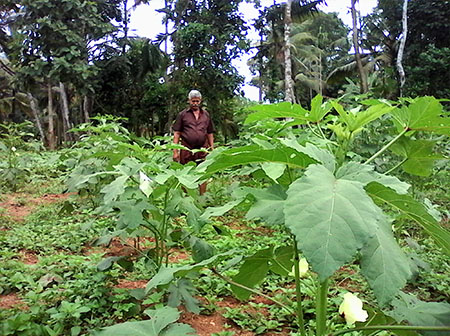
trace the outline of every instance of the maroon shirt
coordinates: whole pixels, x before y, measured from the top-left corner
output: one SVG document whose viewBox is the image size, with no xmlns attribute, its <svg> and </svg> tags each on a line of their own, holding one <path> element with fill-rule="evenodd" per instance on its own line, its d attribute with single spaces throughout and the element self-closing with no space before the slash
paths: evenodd
<svg viewBox="0 0 450 336">
<path fill-rule="evenodd" d="M 209 114 L 206 110 L 200 109 L 199 119 L 195 118 L 193 111 L 189 108 L 187 108 L 179 113 L 175 122 L 173 125 L 173 130 L 181 133 L 182 144 L 191 149 L 198 149 L 207 146 L 207 135 L 216 132 L 213 125 Z"/>
</svg>

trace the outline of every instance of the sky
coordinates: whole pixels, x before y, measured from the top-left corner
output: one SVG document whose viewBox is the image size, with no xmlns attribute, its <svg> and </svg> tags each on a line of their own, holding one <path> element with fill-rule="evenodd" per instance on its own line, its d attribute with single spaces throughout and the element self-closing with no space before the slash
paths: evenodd
<svg viewBox="0 0 450 336">
<path fill-rule="evenodd" d="M 164 14 L 156 12 L 155 9 L 159 9 L 164 7 L 164 0 L 153 0 L 147 5 L 141 5 L 131 12 L 130 19 L 130 35 L 147 37 L 153 39 L 160 33 L 165 31 L 162 22 Z M 258 88 L 248 84 L 251 78 L 251 74 L 247 65 L 247 61 L 253 54 L 246 54 L 240 59 L 233 62 L 234 66 L 238 69 L 239 73 L 245 77 L 245 82 L 243 89 L 246 97 L 253 100 L 258 100 Z M 349 11 L 350 4 L 350 0 L 326 0 L 327 6 L 318 7 L 325 12 L 337 12 L 339 16 L 345 24 L 351 27 L 352 23 L 351 15 Z M 258 11 L 253 8 L 253 5 L 243 2 L 240 6 L 240 11 L 243 15 L 247 23 L 258 16 Z M 360 0 L 358 6 L 362 16 L 370 13 L 377 3 L 377 0 Z M 249 32 L 248 37 L 252 40 L 257 41 L 258 35 L 254 32 Z M 273 0 L 261 0 L 262 6 L 268 6 L 273 4 Z M 134 0 L 129 0 L 130 4 L 134 3 Z M 278 4 L 282 1 L 277 0 Z"/>
</svg>

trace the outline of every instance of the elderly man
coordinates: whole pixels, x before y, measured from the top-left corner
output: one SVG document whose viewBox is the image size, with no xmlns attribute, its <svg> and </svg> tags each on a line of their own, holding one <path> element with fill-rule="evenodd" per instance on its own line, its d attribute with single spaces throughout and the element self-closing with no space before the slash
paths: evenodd
<svg viewBox="0 0 450 336">
<path fill-rule="evenodd" d="M 190 149 L 208 148 L 212 150 L 214 147 L 214 127 L 212 121 L 208 112 L 201 107 L 202 97 L 201 93 L 196 90 L 191 90 L 188 95 L 189 107 L 180 112 L 177 117 L 175 122 L 172 127 L 174 132 L 174 143 L 177 144 L 181 142 L 182 145 Z M 204 160 L 207 154 L 206 152 L 199 152 L 193 153 L 188 150 L 182 150 L 174 149 L 173 154 L 173 159 L 181 164 L 185 164 L 192 161 L 198 163 Z M 206 182 L 200 186 L 200 194 L 203 194 L 206 190 Z"/>
</svg>

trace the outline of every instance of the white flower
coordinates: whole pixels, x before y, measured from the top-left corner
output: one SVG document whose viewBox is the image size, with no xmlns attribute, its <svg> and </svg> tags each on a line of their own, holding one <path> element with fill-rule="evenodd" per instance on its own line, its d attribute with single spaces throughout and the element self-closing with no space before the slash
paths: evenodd
<svg viewBox="0 0 450 336">
<path fill-rule="evenodd" d="M 309 268 L 309 265 L 306 259 L 305 258 L 301 258 L 299 261 L 299 275 L 300 277 L 304 277 L 308 272 Z M 288 274 L 291 276 L 295 276 L 295 265 L 293 265 L 291 272 Z"/>
<path fill-rule="evenodd" d="M 152 181 L 147 175 L 140 171 L 139 174 L 140 179 L 140 183 L 139 187 L 142 192 L 148 197 L 149 197 L 153 190 L 152 186 L 151 185 Z"/>
<path fill-rule="evenodd" d="M 13 145 L 13 147 L 11 147 L 11 149 L 14 153 L 16 150 L 16 149 Z"/>
<path fill-rule="evenodd" d="M 367 311 L 363 310 L 363 302 L 355 295 L 349 292 L 344 295 L 344 300 L 339 308 L 339 314 L 344 314 L 348 326 L 349 325 L 353 325 L 356 321 L 361 322 L 367 321 L 368 316 Z"/>
</svg>

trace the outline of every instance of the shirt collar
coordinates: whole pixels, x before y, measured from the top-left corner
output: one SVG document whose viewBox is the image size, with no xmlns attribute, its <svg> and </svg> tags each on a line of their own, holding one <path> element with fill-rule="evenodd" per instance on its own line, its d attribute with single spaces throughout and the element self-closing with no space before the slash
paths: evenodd
<svg viewBox="0 0 450 336">
<path fill-rule="evenodd" d="M 199 112 L 200 110 L 200 114 L 203 114 L 204 112 L 204 111 L 200 106 Z M 193 109 L 192 111 L 191 107 L 188 107 L 188 112 L 192 112 L 193 114 Z"/>
</svg>

